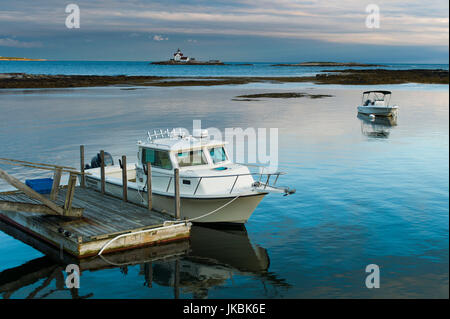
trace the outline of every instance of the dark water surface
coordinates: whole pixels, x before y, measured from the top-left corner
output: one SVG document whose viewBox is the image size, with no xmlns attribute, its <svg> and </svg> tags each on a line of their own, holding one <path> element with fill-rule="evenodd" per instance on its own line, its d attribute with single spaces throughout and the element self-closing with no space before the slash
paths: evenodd
<svg viewBox="0 0 450 319">
<path fill-rule="evenodd" d="M 79 144 L 85 144 L 88 159 L 102 148 L 117 157 L 125 153 L 131 163 L 136 157 L 136 140 L 145 138 L 147 130 L 155 128 L 192 127 L 192 119 L 201 119 L 204 127 L 279 128 L 279 168 L 288 173 L 279 183 L 298 189 L 295 195 L 284 197 L 274 194 L 266 197 L 243 229 L 220 229 L 194 227 L 191 241 L 171 244 L 159 260 L 151 260 L 157 252 L 149 248 L 89 260 L 82 262 L 81 288 L 76 293 L 63 288 L 65 265 L 12 237 L 13 230 L 2 224 L 0 234 L 0 296 L 4 298 L 70 298 L 78 296 L 92 298 L 264 298 L 332 298 L 341 297 L 414 298 L 448 298 L 449 170 L 448 162 L 449 120 L 448 85 L 432 90 L 389 87 L 393 92 L 392 102 L 400 105 L 397 123 L 357 117 L 356 108 L 364 87 L 345 89 L 305 86 L 299 91 L 334 95 L 323 99 L 261 99 L 257 101 L 231 101 L 236 95 L 269 92 L 282 92 L 281 88 L 261 89 L 248 87 L 196 88 L 141 88 L 134 90 L 111 88 L 0 91 L 0 156 L 78 167 Z M 365 286 L 365 266 L 376 263 L 381 269 L 381 288 L 368 290 Z M 48 176 L 48 173 L 18 167 L 0 166 L 21 179 Z M 1 182 L 0 189 L 9 188 Z"/>
</svg>

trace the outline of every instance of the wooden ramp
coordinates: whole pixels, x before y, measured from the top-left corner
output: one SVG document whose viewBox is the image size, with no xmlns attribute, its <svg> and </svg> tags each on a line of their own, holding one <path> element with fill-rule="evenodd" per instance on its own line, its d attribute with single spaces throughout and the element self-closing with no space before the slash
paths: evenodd
<svg viewBox="0 0 450 319">
<path fill-rule="evenodd" d="M 73 196 L 72 205 L 73 209 L 84 208 L 83 217 L 73 217 L 26 212 L 0 211 L 0 218 L 20 229 L 78 258 L 96 255 L 106 246 L 104 253 L 117 251 L 188 238 L 190 233 L 190 223 L 170 223 L 174 218 L 122 200 L 82 187 L 76 187 Z M 40 204 L 38 200 L 31 198 L 20 191 L 0 193 L 0 201 L 14 202 L 24 204 Z M 61 188 L 54 203 L 60 206 L 64 206 L 67 189 Z M 121 237 L 111 242 L 117 236 Z"/>
</svg>

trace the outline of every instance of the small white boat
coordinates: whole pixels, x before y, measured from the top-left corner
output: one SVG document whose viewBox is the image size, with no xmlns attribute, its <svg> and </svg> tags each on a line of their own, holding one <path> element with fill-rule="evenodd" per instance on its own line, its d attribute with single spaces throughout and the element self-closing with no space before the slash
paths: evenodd
<svg viewBox="0 0 450 319">
<path fill-rule="evenodd" d="M 138 163 L 127 165 L 128 200 L 144 206 L 147 202 L 147 180 L 146 163 L 151 162 L 152 200 L 153 210 L 175 215 L 174 194 L 174 169 L 179 168 L 180 186 L 181 218 L 195 222 L 208 223 L 245 223 L 263 198 L 270 193 L 281 193 L 287 195 L 296 192 L 286 187 L 277 187 L 276 184 L 282 172 L 264 173 L 264 168 L 258 173 L 251 173 L 247 165 L 233 163 L 229 159 L 225 146 L 226 142 L 209 139 L 207 130 L 202 130 L 193 136 L 186 136 L 180 132 L 167 130 L 152 135 L 148 133 L 147 142 L 138 141 Z M 122 170 L 121 165 L 114 165 L 112 158 L 104 160 L 109 165 L 105 167 L 105 192 L 122 198 Z M 94 167 L 86 169 L 86 186 L 99 190 L 101 189 L 101 173 L 98 160 L 95 156 L 92 161 Z"/>
<path fill-rule="evenodd" d="M 381 91 L 377 90 L 375 91 L 367 91 L 363 93 L 362 101 L 362 105 L 358 106 L 358 112 L 364 114 L 378 116 L 391 116 L 398 111 L 398 105 L 389 105 L 391 95 L 391 91 Z"/>
</svg>

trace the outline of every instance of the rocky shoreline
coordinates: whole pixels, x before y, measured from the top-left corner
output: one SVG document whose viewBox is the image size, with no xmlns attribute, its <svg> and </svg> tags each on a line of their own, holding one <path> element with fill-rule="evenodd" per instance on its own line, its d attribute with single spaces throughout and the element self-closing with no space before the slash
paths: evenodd
<svg viewBox="0 0 450 319">
<path fill-rule="evenodd" d="M 316 78 L 318 82 L 334 84 L 360 85 L 393 84 L 413 83 L 432 84 L 449 84 L 449 71 L 441 69 L 417 69 L 399 70 L 377 69 L 361 69 L 357 70 L 353 69 L 347 69 L 343 70 L 324 70 L 322 74 L 317 74 Z"/>
<path fill-rule="evenodd" d="M 169 60 L 165 61 L 160 61 L 150 62 L 150 64 L 157 65 L 224 65 L 226 64 L 220 61 L 200 61 L 192 60 L 185 62 L 180 62 L 172 60 Z"/>
<path fill-rule="evenodd" d="M 425 69 L 403 70 L 371 69 L 356 70 L 347 69 L 345 70 L 325 70 L 316 76 L 300 77 L 171 77 L 149 76 L 127 76 L 123 75 L 115 76 L 80 75 L 33 75 L 22 73 L 8 73 L 0 74 L 0 88 L 61 88 L 107 86 L 156 86 L 160 87 L 195 86 L 235 85 L 253 83 L 295 83 L 308 82 L 320 84 L 363 85 L 386 84 L 418 83 L 427 84 L 449 84 L 449 71 L 441 69 L 429 70 Z"/>
<path fill-rule="evenodd" d="M 0 61 L 46 61 L 46 59 L 34 59 L 30 58 L 14 57 L 4 57 L 0 56 Z"/>
<path fill-rule="evenodd" d="M 280 98 L 284 99 L 293 98 L 301 98 L 306 97 L 312 99 L 317 99 L 329 97 L 333 97 L 333 95 L 323 94 L 313 94 L 302 92 L 287 92 L 279 93 L 281 92 L 277 92 L 275 93 L 267 93 L 257 94 L 241 95 L 237 96 L 233 99 L 231 100 L 236 101 L 260 101 L 257 99 L 266 98 Z"/>
<path fill-rule="evenodd" d="M 301 62 L 303 63 L 285 64 L 275 64 L 271 66 L 290 66 L 311 67 L 325 67 L 336 66 L 355 67 L 378 67 L 383 66 L 385 65 L 371 64 L 360 63 L 350 62 L 343 62 L 345 63 L 339 62 Z"/>
</svg>

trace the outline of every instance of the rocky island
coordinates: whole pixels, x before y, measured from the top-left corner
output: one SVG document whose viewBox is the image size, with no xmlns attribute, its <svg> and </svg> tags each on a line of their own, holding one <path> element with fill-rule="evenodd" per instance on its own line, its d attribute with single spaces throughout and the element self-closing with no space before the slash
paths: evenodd
<svg viewBox="0 0 450 319">
<path fill-rule="evenodd" d="M 233 99 L 231 100 L 236 101 L 259 101 L 258 98 L 280 98 L 284 99 L 291 98 L 300 98 L 307 97 L 311 99 L 316 99 L 329 97 L 333 97 L 333 95 L 323 94 L 311 94 L 303 92 L 285 92 L 281 93 L 277 92 L 275 93 L 265 93 L 259 94 L 241 95 L 237 96 Z"/>
<path fill-rule="evenodd" d="M 47 61 L 44 59 L 33 59 L 29 58 L 15 57 L 6 57 L 0 56 L 0 61 Z"/>
<path fill-rule="evenodd" d="M 339 62 L 301 62 L 303 63 L 289 64 L 275 64 L 271 66 L 289 66 L 310 67 L 312 66 L 317 67 L 325 67 L 336 66 L 355 67 L 373 67 L 384 66 L 382 65 L 373 64 L 369 64 L 350 62 L 343 62 L 345 63 Z"/>
<path fill-rule="evenodd" d="M 224 63 L 218 60 L 200 61 L 198 61 L 194 58 L 186 56 L 179 49 L 173 54 L 173 58 L 169 60 L 163 61 L 152 62 L 149 64 L 162 65 L 225 65 Z"/>
</svg>

